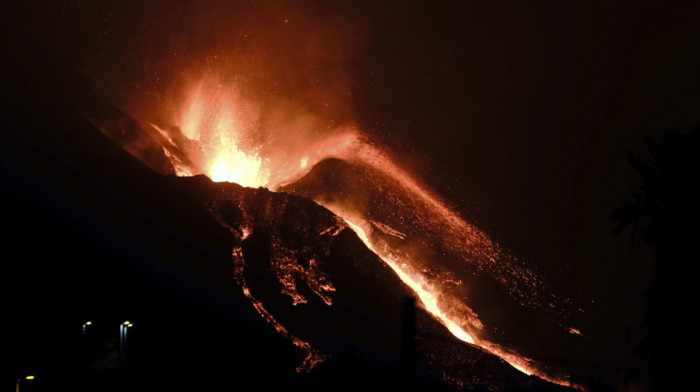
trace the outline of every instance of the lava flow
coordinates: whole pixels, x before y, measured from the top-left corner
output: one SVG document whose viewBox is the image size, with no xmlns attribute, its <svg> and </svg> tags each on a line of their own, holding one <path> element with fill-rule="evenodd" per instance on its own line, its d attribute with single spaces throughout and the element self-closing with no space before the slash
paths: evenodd
<svg viewBox="0 0 700 392">
<path fill-rule="evenodd" d="M 556 296 L 545 297 L 546 286 L 535 273 L 520 265 L 485 233 L 464 220 L 400 167 L 358 130 L 350 126 L 338 128 L 322 137 L 311 138 L 303 147 L 290 150 L 286 145 L 276 145 L 274 136 L 267 135 L 257 119 L 254 107 L 247 105 L 234 90 L 215 83 L 200 83 L 188 95 L 179 119 L 179 127 L 155 127 L 164 138 L 163 149 L 179 175 L 205 174 L 215 181 L 227 181 L 250 187 L 264 186 L 272 190 L 296 194 L 315 201 L 342 218 L 371 251 L 377 254 L 420 299 L 423 307 L 457 338 L 501 358 L 520 371 L 563 385 L 572 385 L 559 372 L 544 371 L 542 364 L 493 341 L 489 329 L 475 309 L 467 304 L 463 293 L 469 286 L 468 276 L 486 275 L 492 277 L 505 292 L 521 305 L 556 313 Z M 287 332 L 249 291 L 239 270 L 237 278 L 244 291 L 261 315 L 308 353 L 304 367 L 307 371 L 321 356 L 306 343 Z M 333 164 L 334 158 L 343 170 L 357 170 L 356 180 L 345 182 L 333 169 L 329 169 L 331 181 L 313 181 L 313 175 L 323 175 L 323 168 Z M 234 249 L 234 261 L 240 264 L 240 258 Z M 560 324 L 564 330 L 577 330 Z"/>
</svg>

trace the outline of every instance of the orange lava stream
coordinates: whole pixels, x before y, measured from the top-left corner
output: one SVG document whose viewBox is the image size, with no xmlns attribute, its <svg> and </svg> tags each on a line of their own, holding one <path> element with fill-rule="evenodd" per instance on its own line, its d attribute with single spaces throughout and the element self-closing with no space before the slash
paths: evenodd
<svg viewBox="0 0 700 392">
<path fill-rule="evenodd" d="M 238 283 L 241 287 L 245 296 L 250 300 L 257 312 L 283 336 L 289 339 L 293 344 L 306 353 L 306 356 L 301 364 L 296 369 L 297 372 L 309 372 L 319 363 L 323 361 L 325 357 L 322 353 L 315 349 L 307 342 L 290 333 L 281 323 L 276 320 L 257 298 L 252 295 L 242 272 L 243 269 L 241 260 L 239 267 L 238 265 L 235 271 L 235 276 Z M 240 248 L 234 248 L 232 255 L 234 260 L 238 259 L 242 260 L 242 253 Z"/>
<path fill-rule="evenodd" d="M 446 314 L 440 307 L 438 301 L 439 294 L 428 280 L 420 274 L 413 272 L 410 266 L 394 258 L 385 252 L 378 252 L 368 238 L 366 231 L 362 228 L 368 224 L 358 218 L 353 217 L 349 214 L 343 212 L 331 205 L 323 205 L 327 208 L 343 218 L 348 225 L 358 236 L 363 241 L 367 247 L 380 257 L 399 277 L 408 286 L 416 293 L 427 310 L 432 314 L 456 337 L 461 340 L 471 344 L 475 343 L 474 337 L 463 329 Z"/>
<path fill-rule="evenodd" d="M 369 239 L 367 230 L 370 226 L 366 221 L 331 205 L 323 205 L 344 219 L 348 225 L 366 245 L 370 249 L 392 269 L 402 281 L 414 291 L 427 311 L 431 314 L 457 338 L 462 341 L 468 343 L 496 356 L 500 357 L 516 369 L 528 375 L 534 375 L 547 381 L 560 385 L 572 387 L 581 390 L 585 389 L 581 386 L 573 384 L 568 380 L 560 379 L 550 376 L 536 368 L 531 360 L 495 343 L 482 339 L 465 331 L 460 325 L 465 321 L 456 319 L 454 315 L 447 314 L 440 305 L 439 298 L 441 294 L 436 288 L 435 284 L 427 279 L 420 273 L 410 267 L 411 263 L 406 260 L 399 260 L 394 258 L 389 251 L 378 250 Z"/>
<path fill-rule="evenodd" d="M 241 234 L 234 228 L 230 226 L 217 210 L 216 202 L 209 206 L 209 211 L 216 220 L 231 233 L 237 245 L 232 248 L 232 259 L 234 267 L 234 278 L 241 288 L 244 295 L 252 304 L 254 308 L 263 319 L 271 325 L 280 334 L 289 340 L 306 354 L 302 364 L 296 368 L 296 372 L 309 372 L 319 363 L 323 361 L 325 357 L 322 353 L 315 349 L 307 342 L 294 335 L 277 320 L 251 292 L 244 275 L 244 269 L 245 261 L 240 243 L 253 231 L 248 225 L 243 225 Z"/>
</svg>

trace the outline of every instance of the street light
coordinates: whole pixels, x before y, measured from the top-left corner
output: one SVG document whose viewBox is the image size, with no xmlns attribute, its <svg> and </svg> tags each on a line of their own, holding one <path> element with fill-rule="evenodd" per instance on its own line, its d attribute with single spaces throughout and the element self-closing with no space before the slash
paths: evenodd
<svg viewBox="0 0 700 392">
<path fill-rule="evenodd" d="M 19 392 L 21 383 L 23 380 L 22 378 L 18 378 L 16 382 L 16 392 Z M 35 376 L 33 375 L 26 375 L 28 376 L 24 377 L 24 380 L 29 380 L 27 381 L 35 380 Z"/>
<path fill-rule="evenodd" d="M 87 321 L 83 324 L 82 325 L 82 335 L 84 336 L 86 333 L 87 327 L 93 324 L 92 323 L 91 321 Z"/>
<path fill-rule="evenodd" d="M 128 328 L 133 327 L 133 324 L 128 320 L 120 324 L 120 367 L 124 366 L 126 360 L 127 350 L 127 336 Z"/>
</svg>

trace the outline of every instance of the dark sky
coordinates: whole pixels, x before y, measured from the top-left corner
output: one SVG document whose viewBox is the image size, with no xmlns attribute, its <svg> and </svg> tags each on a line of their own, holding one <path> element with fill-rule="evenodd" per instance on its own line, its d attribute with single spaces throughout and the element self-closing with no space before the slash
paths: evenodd
<svg viewBox="0 0 700 392">
<path fill-rule="evenodd" d="M 99 92 L 137 118 L 167 119 L 179 84 L 215 68 L 247 86 L 252 97 L 264 107 L 280 102 L 300 113 L 312 113 L 321 125 L 353 121 L 390 149 L 395 156 L 469 219 L 473 219 L 525 263 L 541 271 L 555 288 L 576 300 L 597 319 L 608 318 L 612 325 L 607 332 L 613 340 L 623 340 L 627 326 L 639 326 L 643 293 L 649 278 L 649 251 L 627 249 L 627 237 L 612 238 L 611 210 L 629 197 L 629 191 L 639 180 L 625 161 L 629 150 L 643 151 L 643 136 L 659 137 L 664 129 L 700 124 L 700 5 L 694 2 L 618 1 L 410 1 L 300 2 L 99 2 L 55 1 L 9 6 L 2 20 L 21 37 L 25 34 L 48 45 L 92 77 Z"/>
<path fill-rule="evenodd" d="M 416 152 L 427 154 L 436 166 L 433 173 L 445 168 L 444 180 L 454 201 L 475 202 L 480 220 L 503 240 L 577 291 L 592 291 L 593 297 L 609 295 L 611 290 L 627 288 L 626 281 L 643 275 L 637 260 L 629 256 L 623 239 L 611 239 L 609 214 L 619 201 L 628 197 L 630 188 L 637 180 L 625 161 L 628 150 L 642 150 L 642 135 L 659 135 L 665 128 L 697 125 L 700 88 L 697 71 L 700 58 L 698 7 L 616 2 L 593 5 L 588 2 L 482 2 L 463 2 L 460 7 L 446 5 L 438 10 L 424 5 L 394 14 L 388 6 L 381 18 L 389 23 L 378 28 L 386 30 L 373 52 L 382 62 L 374 84 L 384 86 L 364 95 L 380 101 L 371 107 L 392 108 L 383 112 L 392 122 L 384 128 L 409 135 Z M 616 302 L 616 313 L 630 305 Z M 401 99 L 396 99 L 397 90 L 405 93 Z"/>
<path fill-rule="evenodd" d="M 629 199 L 629 189 L 640 181 L 625 160 L 629 151 L 644 151 L 643 135 L 657 137 L 667 128 L 696 126 L 700 120 L 697 110 L 700 99 L 700 8 L 695 5 L 662 6 L 651 2 L 488 2 L 413 3 L 404 7 L 383 6 L 373 18 L 374 36 L 362 89 L 361 112 L 368 127 L 376 129 L 387 141 L 398 134 L 406 138 L 402 151 L 410 161 L 413 154 L 423 158 L 418 169 L 452 202 L 458 204 L 466 216 L 472 216 L 528 264 L 541 268 L 553 285 L 574 297 L 584 294 L 583 308 L 592 310 L 593 320 L 605 313 L 612 334 L 621 341 L 641 304 L 649 263 L 643 249 L 628 251 L 626 237 L 612 238 L 610 213 L 621 201 Z"/>
<path fill-rule="evenodd" d="M 458 179 L 453 188 L 455 200 L 466 195 L 466 210 L 471 212 L 469 202 L 475 201 L 479 219 L 522 258 L 546 271 L 550 281 L 575 297 L 580 292 L 588 298 L 581 306 L 616 339 L 624 340 L 626 325 L 635 326 L 633 316 L 641 304 L 648 259 L 627 249 L 626 237 L 612 238 L 610 212 L 620 201 L 629 198 L 629 188 L 639 180 L 624 160 L 629 150 L 643 150 L 642 135 L 658 136 L 664 128 L 697 126 L 700 89 L 697 70 L 700 63 L 700 27 L 697 7 L 669 7 L 615 2 L 603 7 L 541 1 L 537 6 L 514 3 L 509 6 L 486 5 L 466 10 L 445 11 L 424 29 L 438 37 L 425 43 L 415 39 L 426 50 L 404 51 L 411 58 L 429 54 L 416 64 L 424 64 L 419 71 L 405 70 L 410 75 L 393 87 L 425 73 L 425 82 L 407 88 L 416 90 L 411 100 L 393 100 L 403 106 L 394 114 L 401 130 L 409 130 L 422 150 Z M 427 59 L 445 59 L 436 68 Z M 432 127 L 434 138 L 420 138 Z M 438 99 L 444 91 L 451 99 Z M 415 63 L 410 59 L 396 63 Z"/>
</svg>

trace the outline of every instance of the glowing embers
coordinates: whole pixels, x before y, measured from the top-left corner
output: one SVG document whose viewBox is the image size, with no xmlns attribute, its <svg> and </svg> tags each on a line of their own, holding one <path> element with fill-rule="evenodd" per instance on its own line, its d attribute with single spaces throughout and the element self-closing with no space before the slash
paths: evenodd
<svg viewBox="0 0 700 392">
<path fill-rule="evenodd" d="M 275 276 L 283 295 L 290 298 L 293 306 L 310 302 L 301 294 L 297 285 L 303 283 L 328 306 L 332 306 L 332 296 L 336 290 L 323 268 L 330 251 L 327 246 L 293 248 L 280 232 L 286 232 L 293 237 L 305 234 L 305 226 L 291 227 L 286 224 L 289 218 L 299 217 L 294 213 L 299 209 L 289 205 L 287 197 L 260 189 L 240 192 L 228 187 L 229 191 L 222 190 L 216 198 L 207 203 L 208 209 L 214 218 L 229 231 L 233 238 L 232 260 L 236 282 L 259 315 L 266 321 L 280 334 L 289 340 L 306 354 L 302 364 L 297 367 L 297 372 L 308 372 L 325 359 L 325 355 L 290 331 L 279 319 L 285 320 L 284 314 L 275 317 L 253 293 L 256 289 L 254 278 L 250 286 L 246 278 L 246 260 L 244 249 L 245 240 L 251 240 L 258 229 L 262 233 L 259 238 L 265 238 L 264 247 L 270 249 L 269 260 L 269 271 Z M 322 230 L 313 236 L 334 236 L 346 227 L 341 220 L 332 218 L 328 211 L 325 221 L 321 218 L 313 221 L 321 222 Z M 260 264 L 261 260 L 253 257 L 251 265 Z M 279 301 L 275 307 L 274 300 L 271 308 L 279 310 Z M 224 185 L 232 188 L 236 185 Z M 254 248 L 262 244 L 257 242 Z M 287 219 L 279 219 L 285 215 Z"/>
<path fill-rule="evenodd" d="M 303 282 L 328 305 L 332 305 L 332 300 L 331 296 L 335 289 L 330 281 L 320 267 L 320 262 L 314 258 L 309 259 L 307 268 L 298 259 L 299 256 L 296 251 L 282 246 L 279 242 L 274 242 L 272 248 L 271 266 L 283 288 L 282 292 L 292 298 L 294 305 L 308 302 L 307 298 L 300 294 L 297 288 L 297 279 Z"/>
<path fill-rule="evenodd" d="M 234 266 L 234 275 L 237 282 L 241 287 L 245 296 L 249 299 L 258 313 L 270 324 L 274 327 L 277 332 L 291 341 L 295 346 L 304 351 L 306 355 L 301 365 L 296 368 L 296 372 L 309 372 L 319 363 L 323 361 L 325 357 L 320 351 L 316 350 L 307 342 L 292 334 L 278 321 L 272 315 L 257 298 L 252 295 L 244 277 L 244 261 L 241 247 L 235 247 L 232 252 L 232 259 Z"/>
<path fill-rule="evenodd" d="M 364 228 L 369 226 L 362 220 L 335 206 L 327 205 L 325 206 L 343 218 L 350 228 L 354 231 L 367 247 L 380 257 L 386 264 L 390 266 L 403 282 L 407 285 L 416 293 L 428 312 L 438 319 L 456 337 L 465 342 L 475 344 L 474 336 L 464 330 L 461 324 L 475 328 L 482 328 L 483 326 L 476 316 L 468 308 L 459 315 L 449 314 L 445 311 L 444 298 L 433 282 L 429 281 L 421 274 L 412 269 L 408 264 L 400 262 L 388 249 L 378 249 L 368 236 L 368 231 Z"/>
<path fill-rule="evenodd" d="M 230 86 L 225 87 L 218 83 L 202 83 L 193 89 L 186 101 L 180 121 L 180 128 L 184 137 L 194 143 L 184 146 L 185 154 L 189 156 L 197 168 L 190 172 L 200 172 L 206 174 L 215 182 L 227 181 L 250 187 L 257 187 L 266 185 L 271 177 L 264 159 L 259 156 L 252 136 L 256 131 L 255 112 L 252 106 L 245 103 L 238 95 L 236 89 Z"/>
<path fill-rule="evenodd" d="M 372 225 L 337 206 L 327 205 L 325 206 L 343 218 L 348 225 L 367 246 L 371 250 L 393 269 L 400 279 L 416 293 L 426 310 L 444 325 L 456 338 L 480 348 L 484 351 L 500 357 L 516 369 L 525 374 L 530 375 L 534 374 L 543 379 L 556 384 L 570 386 L 578 389 L 582 388 L 561 377 L 553 377 L 538 368 L 531 359 L 519 354 L 512 350 L 481 338 L 477 334 L 483 327 L 476 314 L 469 308 L 458 300 L 441 291 L 439 285 L 444 282 L 428 279 L 421 273 L 412 268 L 410 261 L 407 257 L 399 257 L 372 235 Z M 460 384 L 461 380 L 456 380 L 455 386 Z"/>
</svg>

